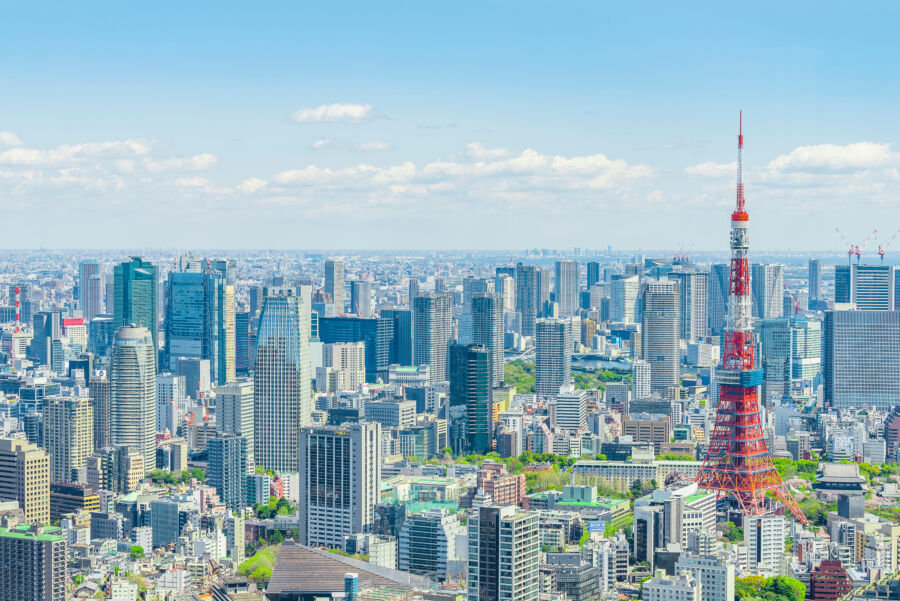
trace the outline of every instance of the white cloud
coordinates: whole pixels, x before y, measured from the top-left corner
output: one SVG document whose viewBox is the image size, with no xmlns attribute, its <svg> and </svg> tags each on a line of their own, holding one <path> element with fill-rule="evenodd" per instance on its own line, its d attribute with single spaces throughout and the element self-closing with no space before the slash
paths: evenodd
<svg viewBox="0 0 900 601">
<path fill-rule="evenodd" d="M 145 140 L 126 140 L 78 144 L 74 145 L 63 145 L 47 150 L 43 150 L 19 147 L 9 149 L 0 153 L 0 164 L 24 166 L 44 166 L 71 165 L 90 159 L 117 158 L 131 156 L 141 156 L 149 154 L 152 146 Z"/>
<path fill-rule="evenodd" d="M 394 148 L 390 143 L 382 141 L 371 141 L 369 142 L 362 143 L 357 146 L 357 150 L 364 151 L 377 151 L 375 152 L 392 150 Z"/>
<path fill-rule="evenodd" d="M 363 105 L 357 104 L 346 104 L 332 103 L 310 108 L 302 108 L 291 115 L 290 119 L 297 123 L 326 123 L 330 122 L 353 123 L 360 123 L 371 119 L 373 115 L 372 107 L 368 104 Z"/>
<path fill-rule="evenodd" d="M 244 180 L 237 188 L 242 192 L 247 194 L 251 194 L 263 188 L 267 185 L 267 181 L 254 177 Z"/>
<path fill-rule="evenodd" d="M 508 150 L 500 148 L 494 149 L 487 149 L 480 143 L 475 142 L 467 144 L 466 148 L 466 156 L 476 160 L 493 160 L 506 157 L 510 154 Z"/>
<path fill-rule="evenodd" d="M 700 178 L 719 178 L 736 175 L 736 162 L 726 163 L 705 162 L 686 168 L 685 172 L 689 175 Z"/>
<path fill-rule="evenodd" d="M 322 138 L 314 141 L 311 145 L 313 150 L 322 150 L 330 146 L 332 142 L 327 138 Z"/>
<path fill-rule="evenodd" d="M 831 144 L 827 144 L 798 147 L 788 154 L 779 156 L 768 164 L 769 169 L 777 171 L 805 171 L 826 170 L 834 171 L 877 168 L 897 164 L 900 160 L 900 155 L 891 152 L 890 144 L 880 144 L 868 142 L 860 142 L 842 146 Z"/>
<path fill-rule="evenodd" d="M 19 146 L 23 144 L 20 139 L 14 132 L 5 131 L 0 130 L 0 146 Z"/>
<path fill-rule="evenodd" d="M 144 163 L 148 171 L 155 173 L 166 172 L 201 171 L 210 169 L 217 164 L 218 159 L 214 154 L 208 153 L 204 153 L 188 157 L 171 157 L 166 159 L 158 160 L 150 158 L 145 159 Z"/>
<path fill-rule="evenodd" d="M 115 166 L 121 173 L 133 173 L 135 170 L 135 163 L 133 160 L 125 159 L 114 161 Z"/>
</svg>

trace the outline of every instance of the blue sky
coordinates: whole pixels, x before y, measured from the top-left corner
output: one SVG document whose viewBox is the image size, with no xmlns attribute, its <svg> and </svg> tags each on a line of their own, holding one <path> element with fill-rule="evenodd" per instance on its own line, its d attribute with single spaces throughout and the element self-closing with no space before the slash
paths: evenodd
<svg viewBox="0 0 900 601">
<path fill-rule="evenodd" d="M 760 249 L 841 249 L 834 225 L 859 242 L 877 225 L 886 239 L 900 226 L 897 99 L 900 92 L 900 46 L 895 33 L 898 5 L 818 2 L 728 3 L 469 2 L 323 3 L 15 3 L 0 3 L 0 207 L 22 227 L 3 228 L 4 247 L 522 248 L 527 247 L 726 248 L 738 109 L 745 113 L 745 178 L 755 246 Z"/>
</svg>

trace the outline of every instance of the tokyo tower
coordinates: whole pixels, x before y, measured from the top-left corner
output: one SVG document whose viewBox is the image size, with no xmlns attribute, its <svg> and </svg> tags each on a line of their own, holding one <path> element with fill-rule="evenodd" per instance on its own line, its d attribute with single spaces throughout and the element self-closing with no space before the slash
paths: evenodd
<svg viewBox="0 0 900 601">
<path fill-rule="evenodd" d="M 749 257 L 749 216 L 745 209 L 744 187 L 742 181 L 742 160 L 743 140 L 741 115 L 738 142 L 736 207 L 731 217 L 731 251 L 730 278 L 724 348 L 722 365 L 715 373 L 719 388 L 718 411 L 706 458 L 695 480 L 701 487 L 730 495 L 739 502 L 745 515 L 761 515 L 767 512 L 764 499 L 767 492 L 772 492 L 801 523 L 806 524 L 806 520 L 775 468 L 767 446 L 761 421 L 757 390 L 763 379 L 763 371 L 754 365 Z"/>
</svg>

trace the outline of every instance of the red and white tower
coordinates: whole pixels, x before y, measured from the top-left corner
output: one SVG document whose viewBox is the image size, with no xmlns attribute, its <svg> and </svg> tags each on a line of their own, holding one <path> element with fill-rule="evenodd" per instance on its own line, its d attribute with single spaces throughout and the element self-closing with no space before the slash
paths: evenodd
<svg viewBox="0 0 900 601">
<path fill-rule="evenodd" d="M 730 282 L 722 367 L 716 369 L 715 376 L 720 388 L 716 420 L 706 458 L 695 480 L 702 487 L 733 496 L 748 516 L 766 514 L 765 495 L 770 490 L 802 524 L 808 523 L 775 468 L 768 449 L 761 421 L 757 390 L 763 379 L 763 371 L 755 366 L 753 350 L 752 313 L 749 258 L 749 216 L 746 211 L 742 175 L 742 159 L 743 141 L 741 116 L 738 144 L 736 207 L 731 217 L 731 249 Z"/>
</svg>

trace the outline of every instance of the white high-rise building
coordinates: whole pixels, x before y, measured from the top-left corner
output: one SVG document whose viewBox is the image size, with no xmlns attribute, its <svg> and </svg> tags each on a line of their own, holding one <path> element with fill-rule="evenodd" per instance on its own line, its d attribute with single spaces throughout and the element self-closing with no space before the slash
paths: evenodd
<svg viewBox="0 0 900 601">
<path fill-rule="evenodd" d="M 361 422 L 342 426 L 326 426 L 306 427 L 299 430 L 300 479 L 299 489 L 300 505 L 304 510 L 300 515 L 299 538 L 303 545 L 342 548 L 345 536 L 367 531 L 374 521 L 374 505 L 380 501 L 381 467 L 381 426 L 377 423 Z"/>
<path fill-rule="evenodd" d="M 691 574 L 680 574 L 673 577 L 663 575 L 650 578 L 642 583 L 642 601 L 701 601 L 702 593 L 702 583 Z"/>
<path fill-rule="evenodd" d="M 651 385 L 651 365 L 647 361 L 640 359 L 635 359 L 632 364 L 632 398 L 637 399 L 642 399 L 649 398 L 652 392 Z"/>
<path fill-rule="evenodd" d="M 582 390 L 576 390 L 574 385 L 570 384 L 562 387 L 556 398 L 556 423 L 557 427 L 575 432 L 585 431 L 587 427 L 587 413 L 586 409 L 587 395 L 586 391 Z"/>
<path fill-rule="evenodd" d="M 254 410 L 254 380 L 241 378 L 216 388 L 216 421 L 217 433 L 222 436 L 231 435 L 244 437 L 247 441 L 247 459 L 248 469 L 252 471 L 255 465 L 254 453 L 255 437 Z"/>
<path fill-rule="evenodd" d="M 636 317 L 635 308 L 638 297 L 640 284 L 640 280 L 638 276 L 616 279 L 611 282 L 610 307 L 610 317 L 611 321 L 632 323 L 636 321 Z"/>
<path fill-rule="evenodd" d="M 259 324 L 254 375 L 255 463 L 269 470 L 285 472 L 297 472 L 299 464 L 298 449 L 299 429 L 311 423 L 312 402 L 311 395 L 311 371 L 309 351 L 310 325 L 309 314 L 301 298 L 293 288 L 266 288 L 264 292 L 264 302 Z"/>
<path fill-rule="evenodd" d="M 516 311 L 515 304 L 516 286 L 515 281 L 510 275 L 501 275 L 495 279 L 495 293 L 501 297 L 503 306 L 503 313 L 512 312 Z"/>
<path fill-rule="evenodd" d="M 81 309 L 83 318 L 88 322 L 99 314 L 102 314 L 102 269 L 99 263 L 93 260 L 84 260 L 79 265 L 79 280 L 78 285 L 79 299 L 79 309 Z"/>
<path fill-rule="evenodd" d="M 680 337 L 687 341 L 698 341 L 706 337 L 708 322 L 708 294 L 709 272 L 687 271 L 685 272 L 674 272 L 668 277 L 678 282 L 679 288 Z"/>
<path fill-rule="evenodd" d="M 50 455 L 50 481 L 54 483 L 61 482 L 76 482 L 75 471 L 85 467 L 87 457 L 93 453 L 93 410 L 90 397 L 84 396 L 51 396 L 44 398 L 42 406 L 42 418 L 44 430 L 44 447 Z"/>
<path fill-rule="evenodd" d="M 559 306 L 559 315 L 562 317 L 569 317 L 577 314 L 578 310 L 579 276 L 579 263 L 573 260 L 562 260 L 555 263 L 555 299 Z"/>
<path fill-rule="evenodd" d="M 178 429 L 181 424 L 180 415 L 187 407 L 186 381 L 185 376 L 179 376 L 169 373 L 165 373 L 156 375 L 157 404 L 156 425 L 156 432 L 162 432 L 167 431 L 173 435 L 177 435 Z"/>
<path fill-rule="evenodd" d="M 155 436 L 156 430 L 156 351 L 150 331 L 144 326 L 122 326 L 115 332 L 110 369 L 110 435 L 112 444 L 128 446 L 141 454 L 146 466 L 155 466 L 156 444 Z"/>
<path fill-rule="evenodd" d="M 687 571 L 691 572 L 696 580 L 700 581 L 701 587 L 700 601 L 732 601 L 735 597 L 735 572 L 734 565 L 723 558 L 706 556 L 700 556 L 687 553 L 682 553 L 676 562 L 676 573 Z"/>
<path fill-rule="evenodd" d="M 345 343 L 331 343 L 323 345 L 323 367 L 345 372 L 341 379 L 345 384 L 344 390 L 358 391 L 361 385 L 365 383 L 365 342 L 347 342 Z"/>
<path fill-rule="evenodd" d="M 785 527 L 785 516 L 771 515 L 764 516 L 747 516 L 745 520 L 744 532 L 747 551 L 747 568 L 753 575 L 770 576 L 778 575 L 780 568 L 781 558 L 784 553 Z"/>
</svg>

